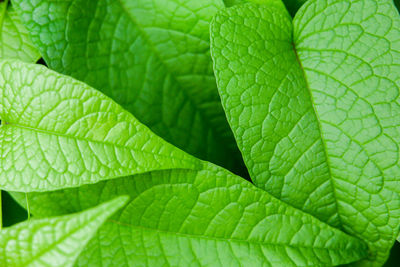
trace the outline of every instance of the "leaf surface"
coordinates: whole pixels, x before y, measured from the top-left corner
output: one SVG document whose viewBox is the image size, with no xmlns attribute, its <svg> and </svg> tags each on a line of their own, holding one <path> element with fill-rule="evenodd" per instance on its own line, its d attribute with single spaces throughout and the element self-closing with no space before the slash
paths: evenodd
<svg viewBox="0 0 400 267">
<path fill-rule="evenodd" d="M 323 223 L 313 217 L 274 198 L 266 192 L 220 168 L 208 165 L 202 171 L 180 170 L 162 171 L 105 181 L 99 184 L 53 192 L 29 194 L 31 210 L 37 216 L 47 216 L 82 209 L 118 195 L 129 193 L 131 201 L 115 220 L 109 221 L 92 240 L 77 262 L 78 266 L 211 266 L 329 266 L 351 262 L 366 256 L 367 248 L 363 242 Z"/>
<path fill-rule="evenodd" d="M 41 57 L 37 49 L 35 48 L 30 39 L 27 31 L 23 25 L 18 15 L 12 6 L 7 5 L 7 1 L 3 2 L 0 2 L 0 58 L 8 58 L 19 59 L 28 62 L 36 62 Z"/>
<path fill-rule="evenodd" d="M 119 197 L 113 200 L 86 211 L 79 213 L 60 217 L 41 219 L 35 219 L 15 225 L 9 228 L 2 229 L 0 233 L 0 266 L 40 266 L 42 267 L 47 266 L 51 267 L 56 266 L 73 266 L 77 258 L 85 246 L 96 233 L 98 229 L 104 222 L 127 202 L 128 197 Z"/>
<path fill-rule="evenodd" d="M 272 3 L 276 4 L 280 4 L 280 6 L 283 2 L 284 4 L 292 16 L 294 16 L 299 8 L 300 8 L 302 4 L 303 4 L 308 0 L 224 0 L 225 5 L 228 7 L 239 4 L 248 3 L 266 4 L 269 5 Z"/>
<path fill-rule="evenodd" d="M 254 183 L 280 199 L 317 217 L 333 226 L 340 228 L 367 241 L 371 250 L 370 262 L 364 264 L 380 265 L 385 261 L 399 229 L 400 205 L 398 181 L 400 176 L 399 158 L 400 124 L 398 118 L 400 114 L 399 88 L 400 82 L 400 42 L 400 18 L 391 1 L 362 0 L 353 2 L 343 1 L 307 1 L 292 21 L 287 11 L 274 6 L 242 5 L 220 12 L 212 25 L 212 52 L 218 85 L 224 108 Z"/>
<path fill-rule="evenodd" d="M 42 66 L 4 59 L 0 64 L 0 161 L 0 187 L 5 190 L 18 191 L 46 191 L 98 182 L 99 180 L 125 176 L 155 170 L 179 168 L 197 169 L 201 165 L 201 161 L 174 147 L 157 136 L 130 114 L 110 99 L 87 85 L 74 79 L 54 72 Z"/>
<path fill-rule="evenodd" d="M 138 0 L 134 1 L 122 0 L 97 0 L 37 1 L 13 0 L 21 13 L 21 17 L 49 67 L 61 73 L 72 76 L 100 90 L 120 104 L 158 135 L 180 148 L 196 156 L 238 171 L 245 168 L 223 111 L 217 91 L 209 50 L 209 23 L 214 14 L 225 5 L 222 0 Z"/>
</svg>

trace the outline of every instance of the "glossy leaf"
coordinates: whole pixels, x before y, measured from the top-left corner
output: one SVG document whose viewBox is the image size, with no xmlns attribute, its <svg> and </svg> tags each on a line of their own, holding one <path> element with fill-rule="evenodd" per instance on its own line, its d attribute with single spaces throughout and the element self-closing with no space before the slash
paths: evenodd
<svg viewBox="0 0 400 267">
<path fill-rule="evenodd" d="M 366 256 L 367 248 L 363 242 L 323 223 L 313 217 L 285 204 L 240 178 L 208 164 L 202 171 L 181 170 L 164 171 L 111 180 L 74 189 L 29 195 L 31 209 L 36 216 L 46 216 L 70 212 L 84 208 L 118 195 L 128 193 L 131 197 L 131 201 L 116 219 L 101 228 L 98 234 L 89 244 L 77 262 L 77 266 L 234 266 L 329 266 L 351 262 Z"/>
<path fill-rule="evenodd" d="M 127 202 L 128 197 L 120 197 L 101 205 L 80 213 L 61 217 L 49 218 L 37 220 L 36 219 L 21 223 L 11 227 L 3 229 L 0 233 L 0 266 L 39 266 L 43 267 L 47 266 L 51 267 L 56 266 L 73 266 L 77 258 L 82 250 L 104 222 Z"/>
<path fill-rule="evenodd" d="M 399 152 L 400 134 L 400 94 L 400 18 L 391 1 L 362 0 L 353 2 L 347 1 L 311 0 L 306 3 L 297 14 L 293 22 L 286 10 L 272 6 L 248 4 L 231 8 L 218 14 L 212 26 L 212 52 L 218 85 L 224 108 L 254 183 L 280 199 L 313 215 L 330 224 L 368 241 L 371 251 L 369 261 L 362 264 L 380 265 L 384 262 L 399 230 L 400 222 Z"/>
<path fill-rule="evenodd" d="M 21 17 L 49 67 L 57 71 L 74 77 L 88 84 L 110 96 L 161 137 L 182 149 L 200 158 L 209 160 L 239 172 L 245 168 L 222 109 L 215 82 L 209 50 L 209 23 L 215 13 L 224 6 L 223 0 L 137 0 L 133 1 L 125 0 L 116 1 L 112 0 L 75 0 L 59 1 L 43 0 L 37 1 L 13 0 L 21 13 Z"/>
<path fill-rule="evenodd" d="M 42 66 L 8 60 L 0 61 L 0 152 L 0 189 L 15 191 L 46 191 L 92 183 L 102 180 L 156 170 L 176 168 L 198 169 L 201 162 L 164 141 L 139 122 L 133 116 L 107 97 L 83 83 L 49 70 Z"/>
<path fill-rule="evenodd" d="M 18 15 L 12 6 L 7 5 L 8 1 L 0 2 L 0 58 L 8 58 L 19 59 L 28 62 L 35 62 L 41 57 L 37 49 L 35 48 L 30 39 L 27 31 L 23 25 Z"/>
</svg>

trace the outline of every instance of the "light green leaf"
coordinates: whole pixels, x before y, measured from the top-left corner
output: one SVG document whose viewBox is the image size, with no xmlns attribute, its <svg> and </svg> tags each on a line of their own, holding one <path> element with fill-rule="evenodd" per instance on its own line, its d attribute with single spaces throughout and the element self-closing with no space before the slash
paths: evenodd
<svg viewBox="0 0 400 267">
<path fill-rule="evenodd" d="M 209 49 L 209 23 L 216 12 L 224 7 L 223 0 L 137 0 L 133 1 L 123 0 L 73 0 L 59 1 L 43 0 L 37 1 L 13 0 L 21 13 L 21 17 L 49 67 L 61 73 L 67 74 L 87 83 L 111 97 L 162 138 L 191 154 L 239 172 L 245 168 L 223 111 L 217 91 Z"/>
<path fill-rule="evenodd" d="M 400 73 L 400 18 L 391 1 L 362 0 L 353 2 L 347 1 L 311 0 L 306 3 L 297 14 L 293 22 L 286 11 L 272 6 L 246 5 L 236 6 L 218 14 L 212 26 L 212 52 L 218 85 L 224 108 L 254 183 L 280 199 L 313 215 L 330 224 L 367 241 L 371 250 L 370 261 L 363 264 L 379 265 L 384 262 L 398 233 L 400 214 L 399 185 L 400 101 L 399 97 Z"/>
<path fill-rule="evenodd" d="M 0 152 L 0 189 L 15 191 L 46 191 L 92 183 L 102 180 L 156 170 L 176 168 L 198 169 L 202 166 L 201 161 L 181 151 L 158 137 L 126 111 L 107 97 L 83 83 L 52 71 L 42 66 L 8 60 L 0 61 Z"/>
<path fill-rule="evenodd" d="M 27 31 L 21 22 L 19 17 L 13 8 L 13 7 L 8 5 L 8 1 L 0 2 L 0 58 L 8 58 L 19 59 L 28 62 L 36 62 L 41 57 L 37 49 L 35 48 L 30 39 Z"/>
<path fill-rule="evenodd" d="M 116 219 L 103 226 L 84 251 L 77 262 L 79 266 L 311 266 L 329 266 L 351 262 L 366 256 L 367 248 L 363 242 L 323 223 L 313 217 L 278 200 L 248 182 L 221 169 L 209 165 L 202 171 L 176 170 L 157 172 L 106 181 L 94 185 L 54 192 L 29 194 L 31 211 L 37 216 L 46 216 L 70 212 L 91 206 L 115 196 L 128 193 L 131 197 L 131 202 Z"/>
<path fill-rule="evenodd" d="M 0 265 L 5 267 L 9 266 L 18 267 L 38 266 L 42 267 L 47 266 L 51 267 L 56 266 L 72 266 L 83 249 L 104 222 L 127 202 L 128 197 L 120 197 L 101 205 L 80 213 L 61 217 L 49 218 L 37 220 L 35 219 L 15 225 L 9 228 L 2 229 L 0 233 Z"/>
</svg>

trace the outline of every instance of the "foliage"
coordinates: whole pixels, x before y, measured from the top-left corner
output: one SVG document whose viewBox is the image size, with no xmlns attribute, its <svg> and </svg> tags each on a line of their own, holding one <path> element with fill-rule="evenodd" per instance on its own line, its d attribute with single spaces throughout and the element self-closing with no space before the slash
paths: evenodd
<svg viewBox="0 0 400 267">
<path fill-rule="evenodd" d="M 356 266 L 383 266 L 399 233 L 400 223 L 400 121 L 400 17 L 392 0 L 311 0 L 307 1 L 255 0 L 153 0 L 93 0 L 13 0 L 0 3 L 2 10 L 0 21 L 0 188 L 13 196 L 35 218 L 0 230 L 0 266 L 327 266 L 348 264 Z M 35 64 L 41 54 L 47 66 Z"/>
</svg>

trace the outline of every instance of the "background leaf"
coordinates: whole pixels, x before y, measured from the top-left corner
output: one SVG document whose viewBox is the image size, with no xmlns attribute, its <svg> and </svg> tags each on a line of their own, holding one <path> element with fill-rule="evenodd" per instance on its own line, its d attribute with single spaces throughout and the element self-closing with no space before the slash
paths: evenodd
<svg viewBox="0 0 400 267">
<path fill-rule="evenodd" d="M 27 219 L 27 211 L 20 206 L 12 197 L 8 192 L 4 191 L 1 192 L 2 196 L 1 198 L 2 212 L 2 218 L 3 226 L 7 227 Z"/>
<path fill-rule="evenodd" d="M 399 229 L 400 207 L 398 180 L 400 173 L 399 163 L 400 123 L 396 118 L 400 113 L 399 97 L 400 69 L 396 62 L 400 61 L 400 18 L 391 1 L 320 1 L 307 2 L 295 16 L 293 30 L 291 18 L 285 10 L 270 6 L 249 5 L 236 6 L 218 14 L 212 26 L 212 52 L 217 79 L 224 108 L 253 180 L 257 185 L 290 204 L 316 216 L 332 225 L 368 241 L 371 249 L 370 262 L 365 264 L 380 265 L 385 261 Z"/>
<path fill-rule="evenodd" d="M 198 169 L 202 166 L 201 161 L 189 155 L 161 139 L 140 123 L 130 114 L 110 99 L 83 83 L 52 71 L 42 66 L 9 60 L 0 61 L 0 118 L 2 122 L 0 126 L 0 148 L 1 152 L 0 179 L 1 189 L 16 191 L 45 191 L 97 182 L 102 179 L 107 179 L 156 170 L 176 168 Z"/>
<path fill-rule="evenodd" d="M 72 266 L 80 253 L 97 230 L 104 222 L 107 219 L 127 202 L 127 197 L 120 197 L 84 212 L 67 216 L 37 220 L 31 220 L 27 222 L 21 223 L 9 228 L 2 229 L 0 233 L 0 266 Z"/>
<path fill-rule="evenodd" d="M 21 13 L 21 17 L 29 31 L 33 41 L 39 49 L 49 67 L 57 71 L 79 79 L 110 96 L 161 137 L 189 153 L 231 169 L 245 176 L 246 171 L 221 106 L 212 69 L 209 47 L 209 22 L 218 9 L 224 8 L 223 0 L 157 0 L 153 1 L 143 0 L 130 1 L 122 0 L 93 1 L 79 0 L 56 1 L 44 0 L 37 1 L 13 0 Z"/>
<path fill-rule="evenodd" d="M 117 217 L 102 227 L 98 234 L 89 244 L 78 260 L 78 266 L 153 266 L 160 265 L 183 266 L 233 266 L 237 265 L 252 266 L 296 266 L 333 265 L 348 263 L 366 256 L 367 248 L 363 242 L 325 224 L 308 215 L 285 204 L 240 178 L 232 175 L 221 169 L 208 165 L 202 171 L 176 170 L 157 172 L 106 181 L 93 185 L 53 192 L 30 194 L 30 203 L 32 211 L 36 216 L 46 216 L 67 213 L 82 209 L 115 196 L 128 193 L 131 197 L 131 202 Z"/>
</svg>

